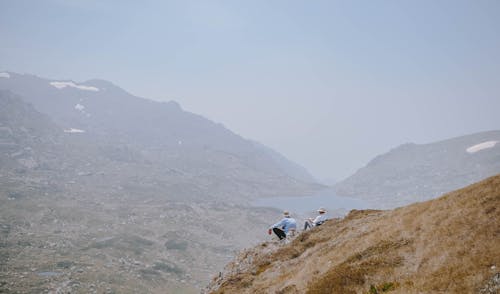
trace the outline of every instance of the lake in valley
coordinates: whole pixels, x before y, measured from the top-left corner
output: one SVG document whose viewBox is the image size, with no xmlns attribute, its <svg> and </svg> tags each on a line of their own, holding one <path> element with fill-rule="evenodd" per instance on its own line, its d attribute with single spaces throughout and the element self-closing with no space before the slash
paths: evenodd
<svg viewBox="0 0 500 294">
<path fill-rule="evenodd" d="M 340 216 L 338 215 L 332 215 L 332 213 L 338 214 L 342 212 L 347 212 L 353 209 L 366 209 L 370 208 L 370 204 L 360 199 L 346 197 L 336 196 L 333 189 L 329 188 L 318 192 L 309 196 L 278 197 L 262 198 L 256 200 L 252 202 L 252 206 L 263 207 L 271 207 L 283 210 L 289 210 L 292 214 L 305 215 L 314 214 L 318 208 L 323 207 L 328 211 L 330 216 Z"/>
</svg>

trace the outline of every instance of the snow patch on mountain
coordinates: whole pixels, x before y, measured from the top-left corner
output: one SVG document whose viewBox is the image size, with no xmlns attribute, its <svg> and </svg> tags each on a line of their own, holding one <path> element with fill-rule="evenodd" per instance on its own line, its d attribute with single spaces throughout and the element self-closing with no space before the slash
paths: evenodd
<svg viewBox="0 0 500 294">
<path fill-rule="evenodd" d="M 84 111 L 85 108 L 86 107 L 80 104 L 76 104 L 74 108 L 79 111 Z"/>
<path fill-rule="evenodd" d="M 85 131 L 80 129 L 72 128 L 64 130 L 65 133 L 85 133 Z"/>
<path fill-rule="evenodd" d="M 67 87 L 72 87 L 80 90 L 91 91 L 97 92 L 99 89 L 95 87 L 92 86 L 78 85 L 73 82 L 67 82 L 53 81 L 55 82 L 50 82 L 50 86 L 51 85 L 59 89 L 63 89 Z"/>
<path fill-rule="evenodd" d="M 79 103 L 74 106 L 74 109 L 78 111 L 82 114 L 87 117 L 89 117 L 92 115 L 86 111 L 86 107 L 83 105 Z M 80 101 L 82 101 L 81 98 Z"/>
<path fill-rule="evenodd" d="M 10 78 L 10 74 L 6 72 L 0 72 L 0 78 Z"/>
<path fill-rule="evenodd" d="M 475 145 L 474 145 L 466 149 L 467 152 L 470 153 L 475 153 L 482 150 L 491 148 L 495 146 L 498 142 L 499 141 L 487 141 L 479 144 Z"/>
</svg>

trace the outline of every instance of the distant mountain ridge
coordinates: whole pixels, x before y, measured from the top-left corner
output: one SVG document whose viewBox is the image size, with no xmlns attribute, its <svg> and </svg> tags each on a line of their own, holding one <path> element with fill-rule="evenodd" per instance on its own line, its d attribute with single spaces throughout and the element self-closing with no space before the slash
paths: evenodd
<svg viewBox="0 0 500 294">
<path fill-rule="evenodd" d="M 335 185 L 336 193 L 340 195 L 367 199 L 377 207 L 388 208 L 433 198 L 447 191 L 460 188 L 490 176 L 500 173 L 500 131 L 489 131 L 459 137 L 428 144 L 405 144 L 375 158 L 351 176 Z"/>
<path fill-rule="evenodd" d="M 23 100 L 31 104 L 39 111 L 51 117 L 54 121 L 65 129 L 91 133 L 112 144 L 124 142 L 137 144 L 139 148 L 152 148 L 193 149 L 198 151 L 207 149 L 233 154 L 246 162 L 249 167 L 275 174 L 287 176 L 303 182 L 314 183 L 315 179 L 302 167 L 292 162 L 268 148 L 264 148 L 235 134 L 221 125 L 195 114 L 182 110 L 177 102 L 158 102 L 137 97 L 107 81 L 95 79 L 80 83 L 68 80 L 52 80 L 29 75 L 23 75 L 5 71 L 0 78 L 0 89 L 6 89 L 21 96 Z"/>
</svg>

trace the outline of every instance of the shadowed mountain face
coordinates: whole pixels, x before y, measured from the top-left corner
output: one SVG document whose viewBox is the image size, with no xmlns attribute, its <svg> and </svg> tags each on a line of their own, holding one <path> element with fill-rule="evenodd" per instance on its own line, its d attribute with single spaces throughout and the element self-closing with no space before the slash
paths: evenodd
<svg viewBox="0 0 500 294">
<path fill-rule="evenodd" d="M 371 202 L 375 207 L 388 208 L 433 198 L 447 191 L 459 188 L 493 175 L 500 173 L 500 131 L 483 132 L 424 145 L 412 144 L 406 144 L 396 148 L 385 154 L 378 156 L 350 177 L 335 185 L 336 194 L 362 198 Z"/>
<path fill-rule="evenodd" d="M 226 266 L 225 272 L 215 277 L 206 289 L 206 293 L 306 293 L 310 294 L 349 293 L 497 293 L 500 288 L 500 229 L 500 174 L 457 191 L 451 192 L 437 199 L 387 211 L 371 210 L 352 211 L 343 219 L 328 220 L 322 225 L 297 236 L 290 243 L 266 242 L 244 251 L 232 262 Z"/>
<path fill-rule="evenodd" d="M 196 115 L 184 111 L 175 103 L 158 103 L 132 96 L 108 82 L 92 81 L 83 84 L 46 80 L 35 77 L 8 73 L 0 78 L 0 93 L 0 292 L 8 292 L 155 293 L 197 293 L 213 271 L 228 261 L 234 252 L 263 238 L 263 229 L 274 221 L 276 210 L 257 209 L 246 206 L 252 198 L 276 195 L 302 194 L 318 189 L 319 185 L 306 181 L 312 179 L 300 168 L 293 173 L 294 166 L 271 151 L 238 136 L 221 126 Z"/>
<path fill-rule="evenodd" d="M 57 126 L 46 116 L 36 111 L 31 105 L 27 104 L 11 92 L 0 90 L 0 154 L 1 170 L 6 170 L 42 168 L 48 168 L 55 163 L 48 160 L 44 160 L 45 156 L 55 158 L 57 155 L 58 143 L 63 134 L 62 129 Z"/>
</svg>

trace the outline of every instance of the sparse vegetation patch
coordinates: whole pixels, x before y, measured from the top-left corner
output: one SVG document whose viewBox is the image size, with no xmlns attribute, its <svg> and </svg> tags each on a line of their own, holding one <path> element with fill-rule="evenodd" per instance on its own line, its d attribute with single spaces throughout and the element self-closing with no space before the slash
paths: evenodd
<svg viewBox="0 0 500 294">
<path fill-rule="evenodd" d="M 168 273 L 173 273 L 179 275 L 183 274 L 184 272 L 183 270 L 174 264 L 171 264 L 163 262 L 156 262 L 153 267 L 154 270 L 156 270 Z"/>
<path fill-rule="evenodd" d="M 168 249 L 172 250 L 176 250 L 185 251 L 188 247 L 188 242 L 183 240 L 178 240 L 172 239 L 165 242 L 165 247 Z"/>
</svg>

